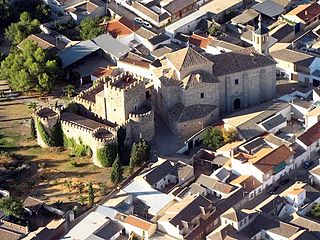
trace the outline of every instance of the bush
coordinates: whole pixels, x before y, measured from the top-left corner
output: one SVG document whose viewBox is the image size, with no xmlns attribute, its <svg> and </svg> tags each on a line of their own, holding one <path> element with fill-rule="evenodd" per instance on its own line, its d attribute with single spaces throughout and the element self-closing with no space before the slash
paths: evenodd
<svg viewBox="0 0 320 240">
<path fill-rule="evenodd" d="M 65 135 L 63 135 L 63 145 L 68 148 L 71 149 L 72 149 L 72 155 L 73 155 L 77 157 L 81 157 L 86 156 L 91 157 L 92 155 L 92 151 L 89 146 L 83 144 L 81 138 L 79 138 L 79 143 L 76 142 L 73 138 L 69 138 Z"/>
<path fill-rule="evenodd" d="M 37 128 L 40 136 L 43 142 L 49 146 L 52 147 L 54 146 L 54 142 L 53 140 L 47 132 L 44 127 L 42 123 L 38 120 L 37 121 Z"/>
<path fill-rule="evenodd" d="M 117 144 L 113 143 L 110 143 L 105 146 L 104 147 L 97 150 L 97 157 L 99 161 L 103 167 L 111 167 L 117 155 L 118 149 Z"/>
</svg>

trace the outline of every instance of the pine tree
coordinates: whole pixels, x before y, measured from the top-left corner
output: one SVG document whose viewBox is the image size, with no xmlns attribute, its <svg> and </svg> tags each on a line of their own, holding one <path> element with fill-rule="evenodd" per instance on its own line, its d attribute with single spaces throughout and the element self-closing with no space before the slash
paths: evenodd
<svg viewBox="0 0 320 240">
<path fill-rule="evenodd" d="M 32 139 L 36 139 L 37 136 L 35 127 L 35 123 L 33 117 L 31 117 L 30 124 L 31 137 Z"/>
<path fill-rule="evenodd" d="M 92 182 L 89 182 L 88 191 L 88 196 L 89 206 L 92 206 L 94 203 L 94 198 L 95 198 L 94 194 L 94 190 L 92 184 Z"/>
<path fill-rule="evenodd" d="M 118 154 L 112 166 L 111 180 L 112 183 L 117 184 L 121 182 L 123 178 L 123 171 L 122 166 L 119 155 Z"/>
</svg>

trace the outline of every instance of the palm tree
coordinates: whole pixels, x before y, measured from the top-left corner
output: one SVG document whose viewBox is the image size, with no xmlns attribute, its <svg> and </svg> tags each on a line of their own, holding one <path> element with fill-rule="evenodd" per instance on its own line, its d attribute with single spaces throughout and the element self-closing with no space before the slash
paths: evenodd
<svg viewBox="0 0 320 240">
<path fill-rule="evenodd" d="M 32 101 L 27 104 L 28 108 L 33 110 L 34 112 L 36 110 L 38 106 L 38 102 Z"/>
<path fill-rule="evenodd" d="M 75 90 L 74 86 L 70 84 L 68 85 L 64 88 L 65 95 L 66 93 L 68 97 L 72 97 L 73 93 L 74 95 Z"/>
</svg>

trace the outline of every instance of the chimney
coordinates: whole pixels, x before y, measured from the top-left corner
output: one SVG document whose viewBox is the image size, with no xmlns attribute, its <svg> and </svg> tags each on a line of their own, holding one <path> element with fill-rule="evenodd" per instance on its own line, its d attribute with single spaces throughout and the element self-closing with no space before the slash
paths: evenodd
<svg viewBox="0 0 320 240">
<path fill-rule="evenodd" d="M 305 11 L 305 15 L 308 15 L 308 11 L 306 9 Z"/>
<path fill-rule="evenodd" d="M 204 207 L 203 206 L 199 206 L 202 214 L 205 215 L 206 215 L 206 211 Z"/>
</svg>

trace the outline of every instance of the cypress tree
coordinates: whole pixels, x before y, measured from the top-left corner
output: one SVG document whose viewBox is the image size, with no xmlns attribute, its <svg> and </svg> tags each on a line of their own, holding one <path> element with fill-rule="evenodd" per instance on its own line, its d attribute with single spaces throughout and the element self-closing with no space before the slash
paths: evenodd
<svg viewBox="0 0 320 240">
<path fill-rule="evenodd" d="M 118 154 L 112 166 L 111 178 L 111 182 L 115 184 L 117 184 L 121 182 L 123 178 L 123 171 L 122 166 L 119 155 Z"/>
<path fill-rule="evenodd" d="M 37 136 L 35 127 L 35 123 L 33 117 L 31 117 L 30 124 L 31 137 L 32 139 L 36 139 Z"/>
<path fill-rule="evenodd" d="M 94 198 L 95 198 L 94 194 L 94 190 L 92 184 L 92 182 L 89 182 L 88 191 L 88 196 L 89 206 L 93 206 L 94 202 Z"/>
</svg>

